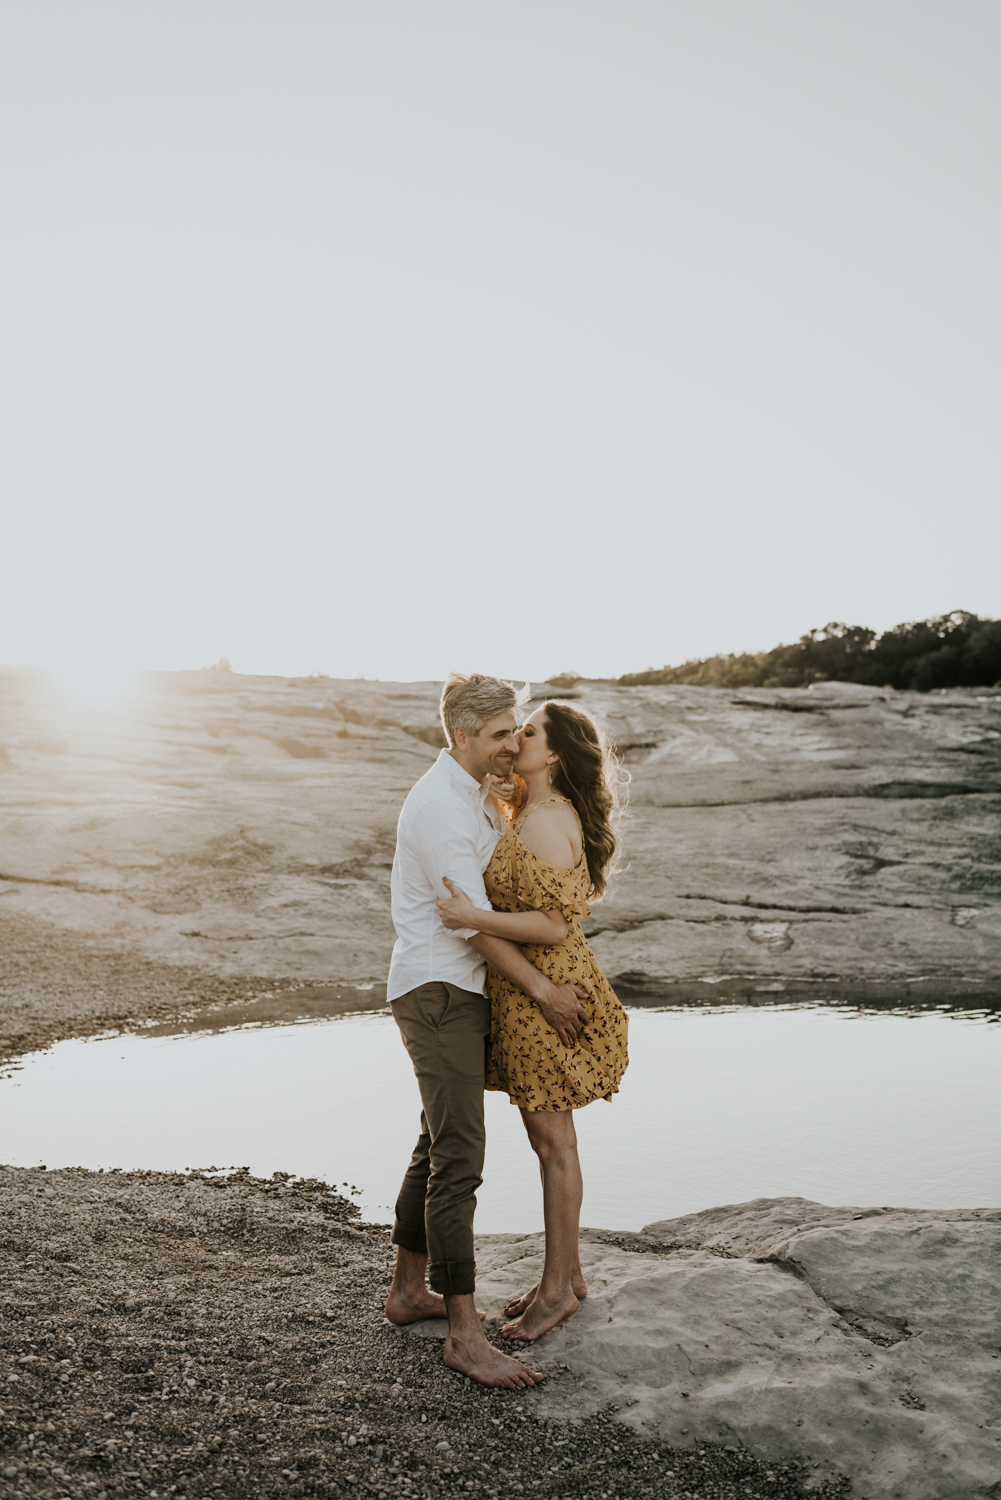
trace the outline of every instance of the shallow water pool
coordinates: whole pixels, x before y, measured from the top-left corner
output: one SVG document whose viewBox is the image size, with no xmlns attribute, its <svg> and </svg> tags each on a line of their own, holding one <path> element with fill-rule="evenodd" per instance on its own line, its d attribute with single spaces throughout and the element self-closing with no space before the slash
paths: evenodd
<svg viewBox="0 0 1001 1500">
<path fill-rule="evenodd" d="M 653 1220 L 762 1196 L 797 1195 L 832 1204 L 960 1208 L 1001 1204 L 1001 1027 L 979 1016 L 868 1014 L 849 1009 L 776 1006 L 771 1008 L 630 1010 L 630 1068 L 618 1096 L 576 1114 L 586 1186 L 582 1222 L 597 1228 L 636 1229 Z M 419 1101 L 415 1079 L 390 1014 L 374 1013 L 319 1022 L 170 1037 L 129 1036 L 62 1043 L 30 1057 L 0 1080 L 0 1159 L 14 1165 L 163 1168 L 248 1166 L 258 1176 L 280 1170 L 354 1188 L 366 1218 L 386 1222 L 418 1130 Z M 488 1152 L 476 1223 L 481 1232 L 537 1230 L 542 1226 L 539 1180 L 519 1117 L 504 1096 L 487 1094 Z"/>
</svg>

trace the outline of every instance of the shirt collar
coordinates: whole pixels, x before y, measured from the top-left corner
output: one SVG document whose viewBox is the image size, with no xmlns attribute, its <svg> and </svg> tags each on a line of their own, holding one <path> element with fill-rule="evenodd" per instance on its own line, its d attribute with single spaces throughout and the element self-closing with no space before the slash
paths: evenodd
<svg viewBox="0 0 1001 1500">
<path fill-rule="evenodd" d="M 438 762 L 449 776 L 456 790 L 472 800 L 478 800 L 481 807 L 493 826 L 498 829 L 502 826 L 496 803 L 489 795 L 486 787 L 470 775 L 451 755 L 447 749 L 442 749 L 439 754 Z"/>
<path fill-rule="evenodd" d="M 443 766 L 457 790 L 472 797 L 483 793 L 483 787 L 455 759 L 446 748 L 439 752 L 438 763 Z"/>
</svg>

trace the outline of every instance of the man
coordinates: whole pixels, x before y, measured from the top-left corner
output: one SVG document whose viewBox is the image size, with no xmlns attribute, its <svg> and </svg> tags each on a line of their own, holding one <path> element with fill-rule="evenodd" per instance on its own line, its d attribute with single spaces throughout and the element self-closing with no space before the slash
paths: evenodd
<svg viewBox="0 0 1001 1500">
<path fill-rule="evenodd" d="M 487 676 L 452 674 L 441 693 L 441 717 L 449 747 L 410 792 L 400 816 L 392 879 L 392 914 L 396 933 L 387 994 L 417 1076 L 422 1100 L 421 1132 L 397 1201 L 392 1239 L 397 1247 L 397 1265 L 385 1312 L 399 1326 L 430 1317 L 448 1317 L 444 1363 L 485 1385 L 518 1389 L 539 1383 L 543 1376 L 487 1342 L 474 1302 L 475 1271 L 473 1229 L 476 1190 L 481 1184 L 485 1145 L 483 1093 L 486 1045 L 490 1029 L 490 1006 L 485 994 L 486 961 L 530 997 L 569 1043 L 587 1021 L 574 986 L 555 987 L 510 941 L 474 933 L 448 931 L 439 920 L 437 898 L 448 893 L 445 877 L 461 888 L 478 908 L 490 910 L 482 876 L 503 830 L 493 793 L 506 791 L 517 749 L 515 707 L 521 698 L 511 684 Z"/>
</svg>

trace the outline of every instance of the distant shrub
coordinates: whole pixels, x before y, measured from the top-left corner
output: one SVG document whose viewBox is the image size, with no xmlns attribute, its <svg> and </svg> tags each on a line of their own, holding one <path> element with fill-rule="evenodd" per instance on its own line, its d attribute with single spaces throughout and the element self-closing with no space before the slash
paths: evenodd
<svg viewBox="0 0 1001 1500">
<path fill-rule="evenodd" d="M 968 611 L 955 611 L 928 620 L 898 625 L 880 635 L 868 628 L 832 622 L 803 636 L 795 645 L 781 645 L 766 653 L 720 656 L 623 676 L 617 680 L 624 685 L 661 684 L 706 685 L 727 688 L 754 687 L 802 687 L 825 679 L 922 691 L 938 688 L 1001 685 L 1001 620 L 983 620 Z"/>
</svg>

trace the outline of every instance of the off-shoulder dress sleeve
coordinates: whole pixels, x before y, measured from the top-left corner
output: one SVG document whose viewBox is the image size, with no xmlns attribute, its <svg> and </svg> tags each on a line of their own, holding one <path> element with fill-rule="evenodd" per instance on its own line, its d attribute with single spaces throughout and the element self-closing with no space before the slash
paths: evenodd
<svg viewBox="0 0 1001 1500">
<path fill-rule="evenodd" d="M 509 867 L 504 873 L 503 885 L 522 903 L 523 909 L 546 910 L 558 909 L 567 921 L 586 919 L 589 914 L 585 893 L 589 881 L 584 860 L 573 870 L 563 870 L 540 859 L 520 840 L 515 847 Z"/>
</svg>

